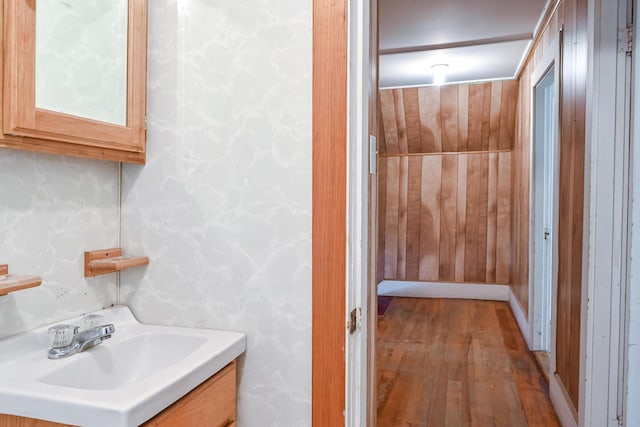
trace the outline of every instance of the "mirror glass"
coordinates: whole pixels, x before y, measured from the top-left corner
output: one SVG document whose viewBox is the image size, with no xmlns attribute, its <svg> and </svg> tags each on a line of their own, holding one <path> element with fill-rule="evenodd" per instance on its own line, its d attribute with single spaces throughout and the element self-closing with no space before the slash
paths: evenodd
<svg viewBox="0 0 640 427">
<path fill-rule="evenodd" d="M 36 9 L 35 106 L 39 108 L 125 126 L 127 113 L 127 42 L 128 0 L 36 0 Z"/>
</svg>

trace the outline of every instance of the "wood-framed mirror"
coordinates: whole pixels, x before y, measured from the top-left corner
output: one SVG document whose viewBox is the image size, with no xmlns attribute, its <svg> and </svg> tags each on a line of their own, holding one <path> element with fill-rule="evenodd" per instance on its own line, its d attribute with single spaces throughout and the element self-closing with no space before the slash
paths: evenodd
<svg viewBox="0 0 640 427">
<path fill-rule="evenodd" d="M 45 146 L 44 140 L 54 141 L 56 149 L 40 150 L 65 154 L 64 149 L 73 143 L 73 156 L 87 146 L 85 156 L 102 158 L 100 148 L 112 154 L 106 158 L 117 159 L 117 152 L 126 152 L 138 163 L 144 162 L 144 157 L 137 154 L 145 152 L 147 4 L 147 0 L 10 0 L 4 2 L 3 132 L 8 135 L 25 137 L 26 144 Z"/>
</svg>

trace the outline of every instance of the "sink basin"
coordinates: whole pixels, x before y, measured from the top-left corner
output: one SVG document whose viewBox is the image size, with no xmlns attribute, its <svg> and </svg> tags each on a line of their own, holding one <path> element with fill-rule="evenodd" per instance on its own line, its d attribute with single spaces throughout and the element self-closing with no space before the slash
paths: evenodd
<svg viewBox="0 0 640 427">
<path fill-rule="evenodd" d="M 112 338 L 89 350 L 60 360 L 47 359 L 48 343 L 47 326 L 0 341 L 0 413 L 22 416 L 75 425 L 100 427 L 137 426 L 160 412 L 243 353 L 245 349 L 245 335 L 237 332 L 147 325 L 138 322 L 127 307 L 119 306 L 95 312 L 105 317 L 104 323 L 114 323 L 116 331 Z M 80 324 L 80 317 L 59 323 Z"/>
</svg>

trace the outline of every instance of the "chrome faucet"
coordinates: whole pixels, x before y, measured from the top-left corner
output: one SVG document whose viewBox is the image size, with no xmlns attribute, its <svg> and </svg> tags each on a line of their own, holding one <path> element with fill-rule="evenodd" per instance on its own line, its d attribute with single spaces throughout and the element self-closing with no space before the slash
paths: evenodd
<svg viewBox="0 0 640 427">
<path fill-rule="evenodd" d="M 49 329 L 49 339 L 51 347 L 48 353 L 48 359 L 61 359 L 87 350 L 110 338 L 115 331 L 114 324 L 103 324 L 105 325 L 95 326 L 81 332 L 79 332 L 79 327 L 70 325 L 55 325 Z"/>
</svg>

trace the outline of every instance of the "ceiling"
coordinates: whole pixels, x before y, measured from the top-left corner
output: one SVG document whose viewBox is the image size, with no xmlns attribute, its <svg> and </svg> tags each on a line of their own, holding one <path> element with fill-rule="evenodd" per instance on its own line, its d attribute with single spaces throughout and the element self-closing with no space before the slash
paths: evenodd
<svg viewBox="0 0 640 427">
<path fill-rule="evenodd" d="M 380 88 L 432 85 L 434 76 L 431 66 L 437 64 L 448 64 L 445 78 L 447 83 L 514 78 L 533 38 L 533 34 L 547 7 L 548 0 L 379 0 Z"/>
</svg>

